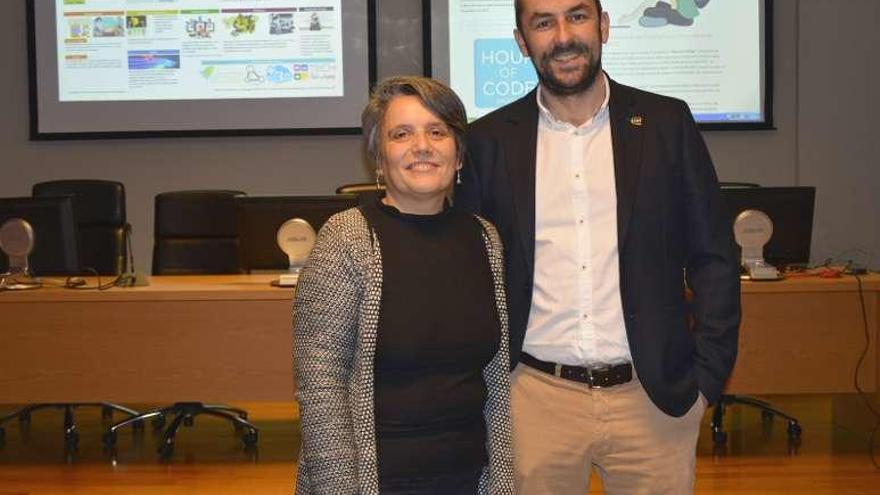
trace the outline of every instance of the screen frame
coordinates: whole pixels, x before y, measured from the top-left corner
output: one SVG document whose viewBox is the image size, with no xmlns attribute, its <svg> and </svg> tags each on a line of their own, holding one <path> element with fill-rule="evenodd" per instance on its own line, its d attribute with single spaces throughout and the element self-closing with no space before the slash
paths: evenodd
<svg viewBox="0 0 880 495">
<path fill-rule="evenodd" d="M 721 187 L 721 196 L 726 221 L 732 229 L 739 214 L 746 210 L 757 210 L 766 214 L 773 223 L 773 235 L 763 247 L 763 254 L 767 262 L 779 268 L 791 266 L 809 266 L 813 252 L 812 243 L 815 221 L 817 187 L 811 186 L 769 186 L 765 187 L 752 185 L 752 187 Z M 741 249 L 737 244 L 737 253 Z"/>
<path fill-rule="evenodd" d="M 774 7 L 774 0 L 763 0 L 764 4 L 764 71 L 763 100 L 764 120 L 760 122 L 701 123 L 696 122 L 700 130 L 720 130 L 724 131 L 741 130 L 776 130 L 773 113 L 773 95 L 774 89 L 773 71 L 774 65 L 773 61 L 774 43 L 773 33 Z M 423 64 L 423 76 L 432 78 L 433 72 L 433 56 L 432 51 L 433 39 L 432 0 L 422 0 Z"/>
<path fill-rule="evenodd" d="M 310 222 L 319 220 L 321 225 L 312 225 L 315 231 L 319 232 L 324 223 L 335 214 L 359 205 L 360 197 L 355 194 L 337 194 L 333 195 L 240 196 L 235 198 L 240 257 L 239 266 L 245 274 L 263 271 L 286 271 L 288 267 L 288 258 L 277 245 L 276 236 L 277 231 L 285 221 L 294 218 L 302 218 Z M 259 218 L 256 222 L 250 221 Z"/>
<path fill-rule="evenodd" d="M 79 275 L 85 273 L 82 257 L 79 226 L 76 222 L 74 200 L 74 195 L 59 195 L 57 196 L 0 198 L 0 225 L 11 218 L 21 218 L 30 224 L 34 232 L 34 242 L 33 251 L 27 256 L 30 273 L 35 276 Z M 4 253 L 0 252 L 0 272 L 8 268 L 9 261 Z M 37 220 L 49 220 L 43 222 Z"/>
<path fill-rule="evenodd" d="M 36 17 L 35 2 L 44 0 L 26 0 L 27 45 L 28 61 L 29 105 L 29 140 L 34 141 L 117 139 L 146 138 L 185 137 L 268 136 L 297 135 L 359 135 L 362 131 L 360 126 L 344 127 L 317 127 L 218 129 L 166 130 L 112 131 L 61 132 L 41 131 L 39 113 Z M 367 22 L 366 28 L 368 60 L 366 94 L 370 91 L 377 81 L 377 0 L 366 0 Z"/>
</svg>

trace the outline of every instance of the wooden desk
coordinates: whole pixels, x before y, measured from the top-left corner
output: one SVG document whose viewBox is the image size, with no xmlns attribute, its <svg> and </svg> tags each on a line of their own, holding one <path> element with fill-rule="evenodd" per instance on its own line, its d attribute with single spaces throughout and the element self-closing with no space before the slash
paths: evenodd
<svg viewBox="0 0 880 495">
<path fill-rule="evenodd" d="M 744 282 L 742 288 L 743 319 L 741 324 L 738 360 L 727 388 L 727 393 L 772 394 L 837 393 L 855 392 L 854 383 L 855 366 L 865 346 L 865 325 L 860 304 L 857 280 L 848 276 L 839 279 L 796 278 L 775 282 Z M 860 371 L 860 384 L 866 392 L 875 392 L 878 381 L 878 363 L 880 351 L 876 343 L 880 318 L 880 274 L 862 276 L 869 337 L 868 350 Z"/>
<path fill-rule="evenodd" d="M 269 287 L 270 275 L 152 278 L 152 286 L 99 292 L 48 288 L 33 291 L 0 293 L 0 402 L 113 400 L 118 402 L 227 401 L 293 401 L 291 306 L 293 290 Z M 853 392 L 853 372 L 865 340 L 856 282 L 852 277 L 840 279 L 803 279 L 743 284 L 743 317 L 739 358 L 727 391 L 731 393 L 775 394 L 784 393 Z M 861 373 L 863 389 L 876 390 L 878 353 L 876 342 L 880 317 L 880 275 L 864 277 L 865 299 L 871 343 Z"/>
<path fill-rule="evenodd" d="M 152 277 L 151 286 L 94 291 L 54 288 L 0 293 L 0 403 L 107 400 L 119 402 L 228 401 L 293 401 L 292 352 L 292 290 L 268 286 L 273 275 L 245 276 L 174 276 Z"/>
</svg>

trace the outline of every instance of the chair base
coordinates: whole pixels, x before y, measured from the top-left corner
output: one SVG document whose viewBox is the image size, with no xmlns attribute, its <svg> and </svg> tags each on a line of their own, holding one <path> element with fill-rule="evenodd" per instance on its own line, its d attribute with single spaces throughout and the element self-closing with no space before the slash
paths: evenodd
<svg viewBox="0 0 880 495">
<path fill-rule="evenodd" d="M 110 449 L 115 447 L 119 430 L 130 425 L 136 428 L 146 420 L 151 420 L 154 429 L 159 430 L 165 426 L 167 416 L 174 414 L 174 418 L 163 434 L 158 451 L 161 457 L 166 458 L 173 454 L 176 435 L 181 425 L 192 426 L 196 415 L 204 414 L 224 419 L 231 422 L 237 432 L 242 432 L 242 441 L 246 449 L 251 449 L 255 447 L 258 441 L 259 429 L 247 420 L 247 412 L 243 410 L 224 405 L 206 404 L 199 402 L 177 402 L 172 405 L 151 410 L 117 423 L 110 427 L 103 437 L 104 446 Z"/>
<path fill-rule="evenodd" d="M 713 441 L 716 447 L 725 445 L 727 441 L 727 434 L 723 428 L 723 420 L 726 407 L 736 404 L 746 405 L 757 409 L 761 411 L 762 420 L 767 423 L 771 422 L 777 416 L 783 418 L 787 423 L 787 433 L 790 446 L 795 446 L 800 440 L 802 429 L 797 419 L 790 415 L 776 408 L 768 402 L 753 397 L 732 395 L 722 395 L 714 407 L 711 423 L 713 435 Z"/>
<path fill-rule="evenodd" d="M 0 447 L 5 443 L 5 429 L 1 426 L 7 422 L 17 418 L 22 425 L 26 425 L 30 423 L 32 413 L 39 410 L 52 408 L 64 410 L 64 442 L 65 450 L 75 450 L 79 441 L 79 436 L 74 416 L 74 410 L 80 407 L 101 407 L 102 420 L 110 422 L 114 411 L 125 413 L 131 417 L 135 417 L 139 415 L 138 411 L 110 402 L 95 402 L 93 403 L 42 403 L 27 405 L 0 418 Z"/>
</svg>

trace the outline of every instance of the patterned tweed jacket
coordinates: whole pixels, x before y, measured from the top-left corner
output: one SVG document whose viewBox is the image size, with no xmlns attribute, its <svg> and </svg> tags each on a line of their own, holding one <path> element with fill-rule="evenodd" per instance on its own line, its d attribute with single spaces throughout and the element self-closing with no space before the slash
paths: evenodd
<svg viewBox="0 0 880 495">
<path fill-rule="evenodd" d="M 376 347 L 383 274 L 379 239 L 360 210 L 356 208 L 336 214 L 324 225 L 299 279 L 294 305 L 294 358 L 302 431 L 302 444 L 296 488 L 296 494 L 369 495 L 379 493 L 375 435 L 373 366 Z M 496 303 L 501 325 L 500 349 L 482 373 L 488 389 L 484 410 L 487 426 L 487 450 L 489 462 L 480 480 L 479 494 L 496 495 L 513 493 L 511 434 L 509 423 L 508 326 L 503 277 L 502 245 L 496 230 L 486 221 L 479 219 L 483 226 L 483 236 L 494 281 Z"/>
</svg>

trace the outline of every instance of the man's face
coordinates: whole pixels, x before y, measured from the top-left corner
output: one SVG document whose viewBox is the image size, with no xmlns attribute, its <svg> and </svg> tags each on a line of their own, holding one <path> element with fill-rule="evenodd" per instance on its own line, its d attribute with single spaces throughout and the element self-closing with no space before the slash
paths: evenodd
<svg viewBox="0 0 880 495">
<path fill-rule="evenodd" d="M 594 0 L 521 0 L 522 10 L 520 20 L 521 30 L 517 29 L 514 34 L 522 53 L 532 59 L 542 85 L 551 93 L 561 96 L 580 94 L 592 87 L 601 69 L 601 45 L 607 42 L 609 20 L 607 14 L 598 11 Z"/>
</svg>

